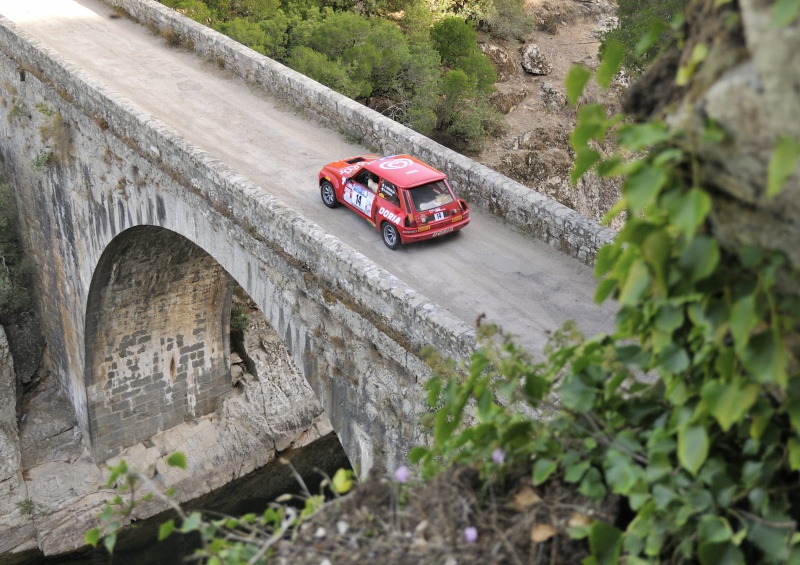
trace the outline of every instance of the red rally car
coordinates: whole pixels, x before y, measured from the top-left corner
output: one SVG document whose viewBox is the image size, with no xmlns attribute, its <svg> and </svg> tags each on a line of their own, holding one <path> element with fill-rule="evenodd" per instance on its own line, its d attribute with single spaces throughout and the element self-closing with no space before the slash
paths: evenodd
<svg viewBox="0 0 800 565">
<path fill-rule="evenodd" d="M 409 155 L 399 155 L 384 157 L 372 155 L 363 155 L 331 163 L 323 167 L 319 174 L 319 184 L 323 203 L 331 209 L 343 203 L 380 230 L 385 244 L 391 249 L 397 249 L 400 245 L 441 236 L 461 229 L 469 223 L 469 207 L 464 200 L 456 197 L 449 186 L 445 174 Z"/>
</svg>

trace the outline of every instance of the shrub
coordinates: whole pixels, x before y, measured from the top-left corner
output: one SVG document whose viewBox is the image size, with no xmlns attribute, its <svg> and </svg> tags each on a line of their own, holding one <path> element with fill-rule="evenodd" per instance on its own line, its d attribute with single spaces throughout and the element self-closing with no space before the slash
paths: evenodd
<svg viewBox="0 0 800 565">
<path fill-rule="evenodd" d="M 488 3 L 482 21 L 478 24 L 495 37 L 508 40 L 523 40 L 525 36 L 531 33 L 534 27 L 533 18 L 527 14 L 522 0 L 496 0 Z"/>
<path fill-rule="evenodd" d="M 474 54 L 478 51 L 477 42 L 477 34 L 473 27 L 461 18 L 449 17 L 435 24 L 431 32 L 431 39 L 434 46 L 440 55 L 443 63 L 450 66 L 456 66 L 461 60 Z"/>
</svg>

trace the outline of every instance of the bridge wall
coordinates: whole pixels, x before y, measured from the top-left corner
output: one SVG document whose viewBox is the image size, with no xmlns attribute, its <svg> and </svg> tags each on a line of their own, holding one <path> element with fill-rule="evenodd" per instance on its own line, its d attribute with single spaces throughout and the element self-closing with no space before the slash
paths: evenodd
<svg viewBox="0 0 800 565">
<path fill-rule="evenodd" d="M 25 242 L 38 274 L 39 306 L 54 370 L 71 397 L 81 428 L 101 460 L 120 445 L 98 441 L 100 414 L 90 407 L 98 392 L 92 386 L 103 381 L 110 352 L 155 318 L 126 319 L 121 313 L 132 309 L 132 303 L 97 309 L 95 296 L 114 289 L 102 256 L 122 237 L 137 241 L 133 227 L 156 226 L 199 247 L 244 288 L 270 320 L 318 396 L 352 463 L 361 470 L 398 465 L 418 437 L 417 412 L 423 405 L 421 383 L 430 374 L 418 354 L 427 343 L 458 360 L 467 356 L 474 346 L 473 330 L 336 239 L 314 226 L 132 104 L 119 98 L 0 16 L 0 159 L 14 189 Z M 150 274 L 174 270 L 167 262 L 146 268 Z M 158 304 L 154 293 L 142 289 L 150 307 Z M 205 347 L 205 360 L 225 354 Z M 133 273 L 136 254 L 121 254 L 129 259 Z M 210 314 L 195 307 L 187 316 Z M 105 325 L 98 325 L 98 316 L 111 318 Z M 105 338 L 98 329 L 118 332 Z M 152 410 L 166 413 L 164 406 L 150 406 Z M 133 302 L 139 294 L 132 291 L 127 298 Z"/>
<path fill-rule="evenodd" d="M 549 198 L 435 142 L 328 88 L 200 24 L 153 0 L 104 0 L 107 4 L 123 9 L 135 19 L 163 34 L 178 38 L 184 46 L 228 69 L 279 98 L 311 114 L 319 121 L 373 148 L 379 154 L 410 153 L 428 162 L 448 174 L 457 192 L 472 204 L 480 206 L 539 239 L 588 264 L 593 264 L 598 248 L 614 239 L 615 231 L 606 228 Z"/>
</svg>

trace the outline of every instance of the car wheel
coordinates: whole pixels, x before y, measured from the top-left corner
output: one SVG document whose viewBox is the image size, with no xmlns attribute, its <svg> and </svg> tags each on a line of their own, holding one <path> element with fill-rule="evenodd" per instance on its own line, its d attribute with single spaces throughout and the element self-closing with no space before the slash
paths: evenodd
<svg viewBox="0 0 800 565">
<path fill-rule="evenodd" d="M 399 233 L 396 227 L 391 222 L 384 222 L 382 225 L 381 230 L 384 242 L 387 247 L 394 250 L 401 246 L 401 241 Z"/>
<path fill-rule="evenodd" d="M 340 204 L 337 200 L 335 190 L 332 184 L 328 181 L 324 181 L 320 186 L 321 198 L 323 202 L 327 207 L 331 208 L 335 208 Z"/>
</svg>

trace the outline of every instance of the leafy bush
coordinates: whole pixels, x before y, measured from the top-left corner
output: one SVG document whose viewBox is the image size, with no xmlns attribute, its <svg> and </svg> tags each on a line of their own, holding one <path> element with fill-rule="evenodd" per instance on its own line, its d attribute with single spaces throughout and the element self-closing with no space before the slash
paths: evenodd
<svg viewBox="0 0 800 565">
<path fill-rule="evenodd" d="M 522 40 L 533 31 L 534 25 L 533 19 L 526 12 L 522 0 L 495 0 L 487 3 L 482 19 L 479 23 L 480 28 L 485 30 L 495 37 L 508 40 Z"/>
<path fill-rule="evenodd" d="M 601 248 L 596 265 L 598 303 L 612 296 L 619 305 L 615 333 L 586 339 L 570 330 L 557 333 L 545 363 L 535 364 L 510 340 L 489 329 L 481 329 L 482 347 L 474 354 L 465 379 L 446 369 L 427 384 L 433 447 L 417 447 L 411 455 L 428 477 L 454 461 L 490 467 L 494 450 L 502 450 L 505 460 L 530 465 L 534 485 L 559 480 L 596 501 L 611 495 L 620 497 L 632 518 L 622 527 L 597 521 L 571 528 L 572 536 L 587 538 L 596 563 L 698 562 L 702 564 L 796 562 L 800 557 L 800 500 L 795 493 L 800 469 L 800 368 L 789 347 L 800 331 L 800 298 L 776 292 L 779 272 L 796 281 L 800 273 L 790 271 L 783 255 L 750 246 L 732 251 L 723 249 L 707 226 L 712 200 L 692 171 L 691 139 L 659 122 L 627 124 L 620 115 L 609 118 L 600 105 L 586 105 L 578 109 L 578 124 L 570 139 L 576 154 L 574 181 L 592 167 L 602 176 L 625 176 L 622 199 L 607 219 L 626 211 L 628 220 L 613 244 Z M 765 186 L 770 194 L 796 169 L 800 143 L 780 140 Z M 596 78 L 606 88 L 623 58 L 623 46 L 611 43 Z M 590 77 L 585 69 L 577 69 L 568 79 L 568 97 L 575 102 Z M 592 146 L 615 134 L 621 151 L 604 159 Z M 469 404 L 473 403 L 475 424 L 463 426 Z M 705 135 L 707 142 L 724 141 L 713 127 Z"/>
<path fill-rule="evenodd" d="M 459 62 L 465 58 L 475 54 L 478 50 L 477 43 L 477 33 L 471 25 L 461 18 L 453 17 L 448 17 L 436 23 L 431 32 L 431 39 L 435 48 L 439 53 L 443 63 L 452 67 L 457 66 Z"/>
<path fill-rule="evenodd" d="M 264 55 L 272 57 L 344 95 L 357 100 L 426 135 L 434 135 L 457 150 L 476 151 L 490 131 L 498 131 L 502 117 L 488 106 L 487 101 L 497 79 L 493 64 L 478 50 L 476 29 L 462 18 L 449 17 L 433 26 L 434 14 L 417 0 L 390 0 L 356 5 L 348 1 L 323 3 L 319 0 L 288 0 L 281 4 L 275 0 L 162 0 L 167 4 Z M 452 80 L 447 95 L 440 90 L 447 72 L 456 69 L 467 75 L 463 92 L 454 92 Z M 519 0 L 505 0 L 497 7 L 500 12 Z M 388 14 L 394 10 L 391 18 L 371 17 L 376 14 Z M 443 61 L 449 68 L 441 69 Z"/>
</svg>

